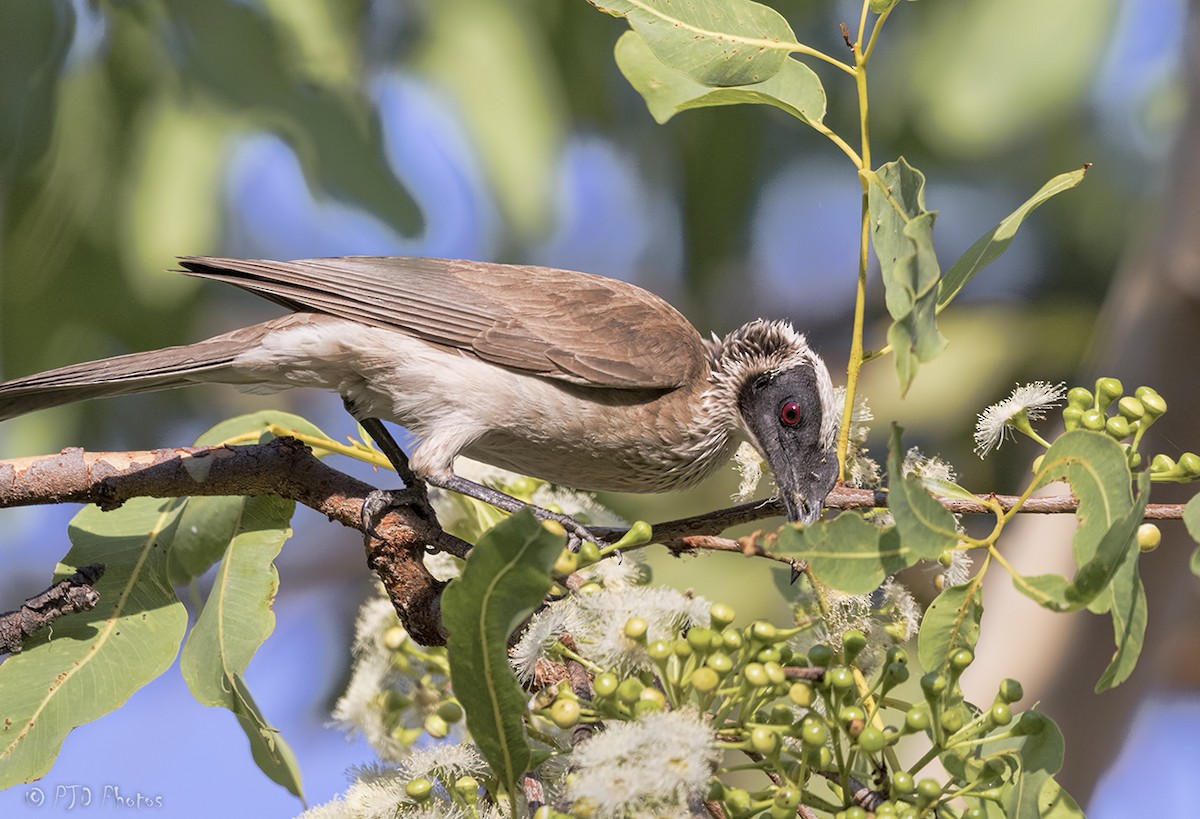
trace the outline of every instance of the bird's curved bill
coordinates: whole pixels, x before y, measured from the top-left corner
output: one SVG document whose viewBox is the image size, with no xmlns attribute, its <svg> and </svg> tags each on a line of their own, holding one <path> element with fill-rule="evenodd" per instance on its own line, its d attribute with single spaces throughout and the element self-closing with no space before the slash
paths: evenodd
<svg viewBox="0 0 1200 819">
<path fill-rule="evenodd" d="M 777 479 L 780 485 L 780 492 L 789 520 L 807 525 L 819 519 L 822 513 L 824 501 L 836 483 L 838 475 L 838 462 L 835 454 L 831 453 L 825 457 L 824 462 L 814 468 L 801 467 L 790 472 L 786 477 L 777 474 Z"/>
</svg>

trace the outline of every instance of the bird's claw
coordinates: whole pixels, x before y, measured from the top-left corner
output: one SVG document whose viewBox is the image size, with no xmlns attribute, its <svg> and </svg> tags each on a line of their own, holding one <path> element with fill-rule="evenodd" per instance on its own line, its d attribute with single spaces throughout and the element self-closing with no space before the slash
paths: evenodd
<svg viewBox="0 0 1200 819">
<path fill-rule="evenodd" d="M 383 539 L 376 528 L 387 512 L 393 509 L 410 506 L 420 503 L 421 499 L 412 488 L 390 490 L 375 489 L 368 493 L 363 501 L 361 509 L 361 518 L 364 535 L 370 538 Z"/>
</svg>

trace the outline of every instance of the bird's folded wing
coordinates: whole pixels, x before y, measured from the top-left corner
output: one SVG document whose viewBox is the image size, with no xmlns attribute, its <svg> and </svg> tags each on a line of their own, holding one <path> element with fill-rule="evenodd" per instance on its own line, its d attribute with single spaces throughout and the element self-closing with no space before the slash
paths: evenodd
<svg viewBox="0 0 1200 819">
<path fill-rule="evenodd" d="M 580 384 L 621 388 L 672 389 L 701 376 L 707 366 L 702 339 L 688 321 L 664 300 L 631 284 L 594 275 L 542 267 L 409 257 L 348 257 L 284 262 L 187 256 L 180 260 L 187 274 L 231 283 L 294 310 L 320 312 L 406 333 L 435 344 L 462 350 L 497 365 Z"/>
</svg>

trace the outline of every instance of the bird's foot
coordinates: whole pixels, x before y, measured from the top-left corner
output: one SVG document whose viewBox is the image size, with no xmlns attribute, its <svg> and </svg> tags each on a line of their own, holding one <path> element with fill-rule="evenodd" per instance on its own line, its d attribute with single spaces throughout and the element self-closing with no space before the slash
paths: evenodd
<svg viewBox="0 0 1200 819">
<path fill-rule="evenodd" d="M 365 536 L 381 539 L 376 527 L 391 509 L 411 507 L 422 513 L 428 506 L 428 498 L 423 486 L 415 485 L 407 488 L 390 490 L 378 489 L 373 490 L 364 498 L 361 510 L 362 527 Z"/>
<path fill-rule="evenodd" d="M 591 532 L 588 527 L 570 516 L 530 504 L 528 507 L 539 520 L 555 522 L 563 526 L 566 532 L 568 549 L 573 552 L 578 552 L 584 542 L 592 542 L 601 547 L 608 545 Z"/>
</svg>

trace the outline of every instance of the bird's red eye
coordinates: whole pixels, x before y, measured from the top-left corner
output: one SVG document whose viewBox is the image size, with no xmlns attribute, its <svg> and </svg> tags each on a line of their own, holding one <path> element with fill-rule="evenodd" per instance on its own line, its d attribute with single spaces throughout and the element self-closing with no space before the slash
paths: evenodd
<svg viewBox="0 0 1200 819">
<path fill-rule="evenodd" d="M 802 418 L 802 410 L 798 403 L 789 401 L 783 404 L 780 410 L 780 421 L 786 426 L 792 427 L 798 425 Z"/>
</svg>

